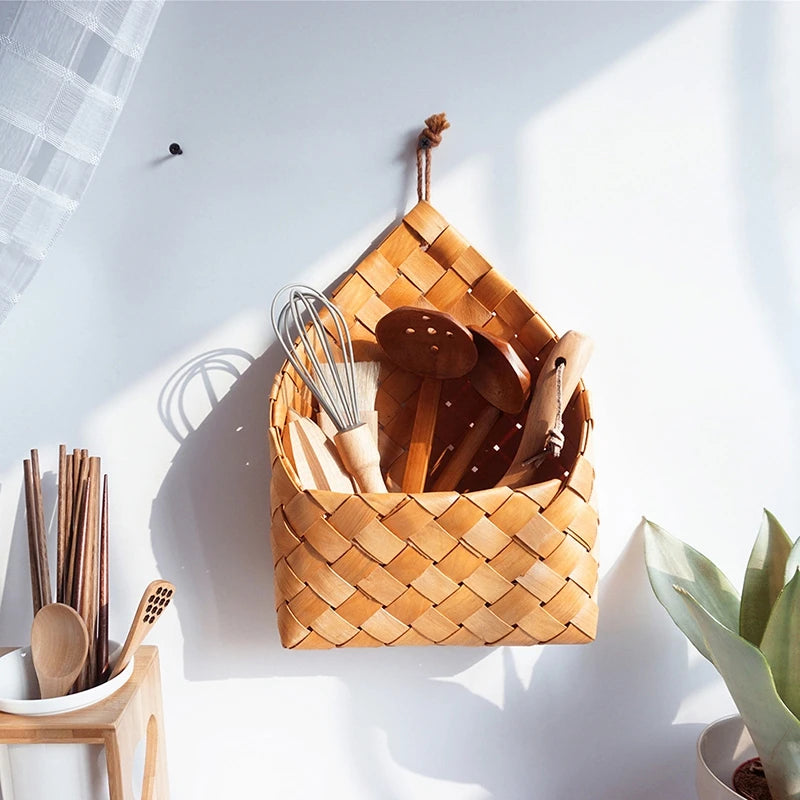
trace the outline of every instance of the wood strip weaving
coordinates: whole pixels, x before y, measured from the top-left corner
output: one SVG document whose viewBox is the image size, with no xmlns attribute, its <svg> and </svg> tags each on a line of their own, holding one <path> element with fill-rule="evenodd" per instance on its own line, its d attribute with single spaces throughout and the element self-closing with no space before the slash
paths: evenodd
<svg viewBox="0 0 800 800">
<path fill-rule="evenodd" d="M 597 621 L 596 591 L 598 568 L 593 552 L 598 524 L 590 446 L 593 423 L 588 392 L 582 382 L 563 414 L 565 442 L 559 457 L 548 459 L 536 473 L 536 484 L 515 489 L 495 485 L 514 458 L 526 413 L 500 416 L 455 491 L 408 493 L 390 490 L 402 481 L 421 378 L 397 368 L 381 355 L 374 333 L 376 322 L 391 309 L 408 304 L 438 309 L 511 344 L 536 380 L 539 362 L 558 339 L 552 329 L 521 295 L 424 199 L 368 254 L 331 294 L 347 319 L 357 358 L 382 361 L 380 387 L 376 402 L 382 463 L 390 494 L 303 491 L 282 442 L 289 409 L 308 415 L 312 409 L 310 394 L 286 362 L 276 377 L 270 394 L 271 528 L 278 630 L 284 647 L 303 649 L 413 645 L 517 645 L 587 643 L 595 638 Z M 444 468 L 455 446 L 486 408 L 486 402 L 463 378 L 443 382 L 428 488 Z"/>
</svg>

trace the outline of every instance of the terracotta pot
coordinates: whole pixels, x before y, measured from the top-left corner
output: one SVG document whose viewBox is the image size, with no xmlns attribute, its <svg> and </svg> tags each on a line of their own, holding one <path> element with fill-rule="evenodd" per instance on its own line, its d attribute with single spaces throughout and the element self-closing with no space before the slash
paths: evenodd
<svg viewBox="0 0 800 800">
<path fill-rule="evenodd" d="M 742 800 L 742 796 L 732 789 L 732 779 L 734 771 L 741 763 L 757 755 L 750 736 L 739 715 L 734 715 L 720 719 L 706 727 L 699 737 L 697 747 L 696 787 L 699 800 Z"/>
</svg>

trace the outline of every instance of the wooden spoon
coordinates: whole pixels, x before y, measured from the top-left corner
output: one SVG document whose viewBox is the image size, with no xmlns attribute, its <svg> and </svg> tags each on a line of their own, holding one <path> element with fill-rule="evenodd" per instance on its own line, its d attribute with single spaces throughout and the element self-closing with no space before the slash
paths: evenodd
<svg viewBox="0 0 800 800">
<path fill-rule="evenodd" d="M 121 652 L 110 675 L 109 680 L 115 677 L 123 671 L 152 626 L 172 599 L 175 589 L 174 585 L 167 581 L 157 580 L 150 583 L 144 591 Z"/>
<path fill-rule="evenodd" d="M 466 375 L 474 366 L 477 360 L 477 349 L 469 330 L 448 314 L 430 309 L 404 306 L 391 311 L 379 320 L 376 326 L 376 338 L 388 357 L 398 366 L 424 378 L 420 387 L 415 418 L 401 490 L 410 493 L 424 491 L 438 410 L 442 380 Z"/>
<path fill-rule="evenodd" d="M 553 426 L 557 412 L 557 364 L 563 360 L 564 368 L 562 379 L 562 408 L 566 407 L 576 389 L 593 350 L 593 343 L 588 337 L 575 331 L 568 331 L 553 347 L 544 361 L 537 379 L 519 447 L 512 463 L 497 485 L 506 485 L 512 488 L 526 485 L 530 482 L 538 464 L 533 462 L 533 457 L 543 453 L 549 430 Z"/>
<path fill-rule="evenodd" d="M 477 363 L 468 375 L 472 386 L 489 404 L 480 414 L 461 439 L 433 485 L 433 491 L 455 490 L 484 440 L 503 413 L 516 414 L 522 411 L 530 391 L 531 377 L 527 368 L 510 344 L 476 327 L 470 327 L 478 353 Z"/>
<path fill-rule="evenodd" d="M 42 699 L 57 697 L 67 694 L 81 672 L 86 661 L 89 647 L 89 636 L 84 622 L 80 615 L 71 607 L 61 603 L 51 603 L 43 607 L 35 616 L 31 631 L 31 653 L 40 688 Z"/>
</svg>

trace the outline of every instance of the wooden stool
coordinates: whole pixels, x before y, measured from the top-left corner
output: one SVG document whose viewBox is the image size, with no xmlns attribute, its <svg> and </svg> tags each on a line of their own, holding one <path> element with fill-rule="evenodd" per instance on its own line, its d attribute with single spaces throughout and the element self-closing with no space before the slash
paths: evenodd
<svg viewBox="0 0 800 800">
<path fill-rule="evenodd" d="M 146 736 L 145 764 L 141 800 L 168 800 L 169 794 L 166 761 L 158 649 L 153 646 L 141 646 L 136 653 L 133 675 L 119 690 L 105 700 L 83 709 L 52 716 L 29 717 L 0 713 L 0 744 L 68 743 L 101 744 L 105 749 L 110 800 L 133 800 L 133 764 L 136 748 L 142 738 Z"/>
</svg>

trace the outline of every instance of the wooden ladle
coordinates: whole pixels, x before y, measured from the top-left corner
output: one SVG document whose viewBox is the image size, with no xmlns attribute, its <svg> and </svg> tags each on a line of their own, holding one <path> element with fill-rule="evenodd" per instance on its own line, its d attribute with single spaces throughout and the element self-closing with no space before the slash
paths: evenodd
<svg viewBox="0 0 800 800">
<path fill-rule="evenodd" d="M 587 336 L 575 331 L 568 331 L 552 348 L 543 362 L 534 389 L 520 444 L 512 463 L 497 485 L 504 485 L 514 488 L 529 484 L 538 465 L 538 458 L 544 455 L 548 434 L 554 423 L 558 410 L 558 366 L 563 362 L 563 372 L 561 376 L 562 410 L 568 404 L 580 381 L 593 349 L 593 343 Z"/>
<path fill-rule="evenodd" d="M 469 374 L 470 385 L 489 403 L 478 416 L 471 427 L 467 430 L 433 484 L 433 491 L 445 491 L 455 489 L 472 462 L 473 458 L 502 413 L 517 414 L 522 410 L 530 391 L 531 377 L 526 366 L 510 344 L 476 327 L 470 327 L 478 352 L 478 361 Z"/>
<path fill-rule="evenodd" d="M 34 666 L 39 684 L 42 699 L 59 697 L 67 694 L 82 671 L 88 653 L 89 637 L 85 623 L 79 614 L 71 607 L 61 603 L 51 603 L 42 607 L 35 617 L 31 629 L 31 652 Z"/>
<path fill-rule="evenodd" d="M 376 338 L 388 357 L 398 366 L 424 378 L 419 391 L 416 412 L 402 485 L 403 492 L 422 492 L 425 485 L 437 416 L 442 380 L 464 376 L 475 366 L 478 354 L 471 332 L 450 315 L 436 310 L 405 306 L 391 311 L 379 320 L 376 326 Z"/>
</svg>

